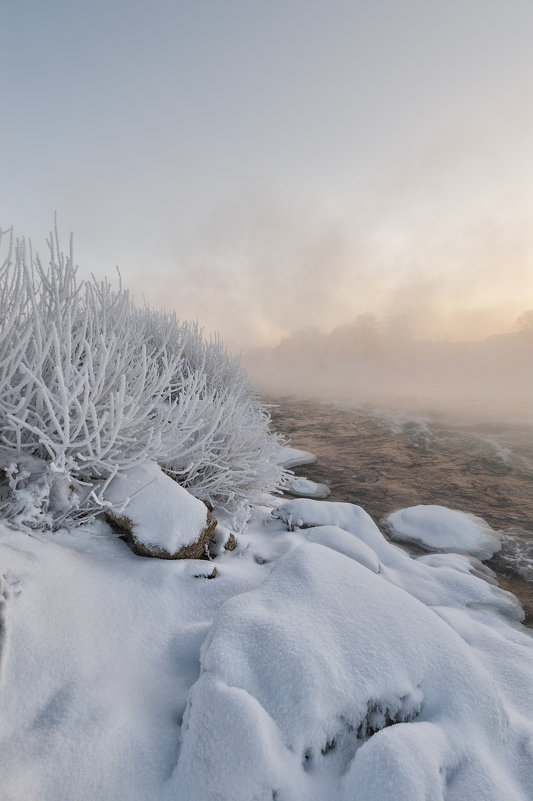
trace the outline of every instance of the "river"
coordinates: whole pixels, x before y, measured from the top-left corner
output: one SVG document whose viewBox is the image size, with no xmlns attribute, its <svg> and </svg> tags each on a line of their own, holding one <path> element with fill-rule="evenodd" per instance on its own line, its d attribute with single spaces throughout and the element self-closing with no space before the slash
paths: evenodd
<svg viewBox="0 0 533 801">
<path fill-rule="evenodd" d="M 328 500 L 343 501 L 361 505 L 379 525 L 384 516 L 397 509 L 419 504 L 438 504 L 478 515 L 502 533 L 502 550 L 487 563 L 496 573 L 500 586 L 513 592 L 520 598 L 526 612 L 528 625 L 533 625 L 533 424 L 526 419 L 503 422 L 467 416 L 451 415 L 442 410 L 405 409 L 401 411 L 364 404 L 338 403 L 286 397 L 266 399 L 275 429 L 289 438 L 294 447 L 313 452 L 319 458 L 315 464 L 295 469 L 295 473 L 329 486 L 331 494 Z"/>
</svg>

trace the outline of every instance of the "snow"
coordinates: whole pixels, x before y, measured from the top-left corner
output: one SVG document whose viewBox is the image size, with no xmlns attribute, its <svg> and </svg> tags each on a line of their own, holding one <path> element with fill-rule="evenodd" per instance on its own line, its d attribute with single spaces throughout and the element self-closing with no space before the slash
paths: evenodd
<svg viewBox="0 0 533 801">
<path fill-rule="evenodd" d="M 331 525 L 311 527 L 304 533 L 307 541 L 323 545 L 358 562 L 375 573 L 380 572 L 380 565 L 375 552 L 363 542 L 341 528 Z"/>
<path fill-rule="evenodd" d="M 317 459 L 316 455 L 307 451 L 298 449 L 288 446 L 284 446 L 279 448 L 277 461 L 282 466 L 288 469 L 299 466 L 315 463 Z"/>
<path fill-rule="evenodd" d="M 451 553 L 432 554 L 429 562 L 426 556 L 414 559 L 398 547 L 386 541 L 376 524 L 362 508 L 348 503 L 324 502 L 307 499 L 298 499 L 282 503 L 272 512 L 273 516 L 283 521 L 289 530 L 302 529 L 302 535 L 307 537 L 327 526 L 333 526 L 351 536 L 358 546 L 365 545 L 378 561 L 380 572 L 387 580 L 403 589 L 428 606 L 452 606 L 465 607 L 485 604 L 516 620 L 523 620 L 523 612 L 519 603 L 514 596 L 485 581 L 479 575 L 478 563 L 473 557 Z"/>
<path fill-rule="evenodd" d="M 138 558 L 104 521 L 54 533 L 30 532 L 0 524 L 0 720 L 0 771 L 4 801 L 124 801 L 324 801 L 529 801 L 533 784 L 533 641 L 516 598 L 483 579 L 491 575 L 471 554 L 437 553 L 414 559 L 386 539 L 368 515 L 355 505 L 296 498 L 272 508 L 256 507 L 237 531 L 223 513 L 216 539 L 225 540 L 229 529 L 237 532 L 237 546 L 232 553 L 219 548 L 216 579 L 201 579 L 213 565 L 197 560 L 170 561 Z M 173 505 L 162 511 L 157 470 L 146 466 L 155 481 L 129 500 L 148 531 L 167 526 Z M 130 475 L 131 485 L 117 484 L 115 491 L 133 496 L 140 482 Z"/>
<path fill-rule="evenodd" d="M 317 483 L 309 479 L 298 477 L 288 478 L 286 491 L 293 495 L 311 498 L 318 498 L 322 499 L 328 497 L 331 493 L 330 489 L 325 484 Z"/>
<path fill-rule="evenodd" d="M 207 509 L 204 503 L 193 496 L 163 472 L 155 462 L 146 462 L 115 477 L 110 483 L 105 493 L 105 500 L 120 508 L 116 516 L 130 521 L 135 538 L 144 545 L 166 551 L 170 554 L 176 553 L 180 548 L 196 542 L 205 528 L 207 519 Z"/>
<path fill-rule="evenodd" d="M 290 527 L 312 527 L 328 525 L 333 525 L 348 532 L 353 533 L 378 555 L 388 549 L 388 544 L 371 518 L 362 508 L 348 503 L 332 502 L 325 504 L 318 501 L 302 499 L 281 503 L 272 514 L 285 522 Z"/>
<path fill-rule="evenodd" d="M 432 550 L 457 551 L 468 553 L 480 559 L 488 559 L 501 548 L 500 534 L 492 529 L 482 518 L 456 510 L 436 505 L 420 505 L 392 512 L 385 520 L 391 527 L 394 537 L 399 540 L 415 541 Z"/>
<path fill-rule="evenodd" d="M 390 514 L 385 526 L 399 538 L 423 544 L 431 552 L 415 559 L 387 539 L 367 513 L 351 503 L 325 503 L 326 486 L 287 474 L 287 468 L 317 461 L 310 452 L 283 446 L 239 364 L 216 337 L 206 343 L 197 325 L 181 324 L 173 315 L 135 309 L 128 293 L 105 283 L 78 282 L 71 253 L 61 255 L 56 231 L 50 238 L 50 264 L 44 268 L 21 240 L 9 251 L 1 271 L 3 319 L 1 392 L 4 481 L 0 493 L 0 661 L 0 775 L 2 801 L 374 801 L 528 801 L 533 787 L 533 643 L 518 599 L 496 586 L 494 574 L 480 562 L 499 547 L 499 535 L 477 517 L 437 506 L 415 507 Z M 138 557 L 103 518 L 103 510 L 130 523 L 135 538 L 147 547 L 172 553 L 197 541 L 208 522 L 206 506 L 163 473 L 160 464 L 199 496 L 219 502 L 213 559 L 171 561 Z M 264 495 L 285 487 L 303 497 L 286 501 Z"/>
<path fill-rule="evenodd" d="M 184 726 L 181 755 L 174 776 L 188 801 L 212 798 L 245 801 L 250 798 L 325 799 L 386 799 L 392 801 L 479 798 L 476 781 L 500 765 L 499 781 L 484 779 L 494 798 L 525 798 L 533 773 L 530 757 L 520 750 L 519 743 L 532 742 L 533 724 L 513 719 L 512 703 L 522 706 L 521 692 L 533 648 L 525 635 L 514 644 L 521 668 L 513 691 L 506 698 L 486 676 L 484 642 L 479 638 L 478 653 L 440 615 L 366 568 L 321 545 L 309 544 L 296 548 L 278 562 L 264 583 L 253 591 L 235 596 L 219 611 L 202 650 L 200 676 L 191 691 Z M 514 747 L 513 774 L 506 775 L 505 765 Z M 510 782 L 518 793 L 500 794 Z M 493 634 L 498 647 L 503 646 L 499 632 Z M 531 688 L 531 672 L 525 684 Z M 505 730 L 505 738 L 493 734 Z M 531 711 L 531 699 L 524 701 Z"/>
<path fill-rule="evenodd" d="M 284 489 L 292 495 L 310 498 L 327 498 L 330 494 L 330 490 L 325 484 L 317 483 L 306 478 L 288 475 L 285 479 Z M 288 446 L 284 446 L 279 448 L 277 459 L 279 464 L 283 467 L 288 470 L 298 466 L 302 466 L 312 464 L 317 461 L 317 456 L 313 453 Z"/>
</svg>

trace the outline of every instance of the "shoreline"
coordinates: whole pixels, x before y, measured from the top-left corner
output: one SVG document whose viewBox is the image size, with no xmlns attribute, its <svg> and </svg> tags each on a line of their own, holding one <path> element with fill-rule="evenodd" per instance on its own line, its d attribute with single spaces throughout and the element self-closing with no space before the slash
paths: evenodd
<svg viewBox="0 0 533 801">
<path fill-rule="evenodd" d="M 533 584 L 528 582 L 519 575 L 511 570 L 503 572 L 499 564 L 495 564 L 497 558 L 497 554 L 490 559 L 481 562 L 494 572 L 497 584 L 502 589 L 511 593 L 517 597 L 523 608 L 525 615 L 522 624 L 527 627 L 533 629 Z M 440 552 L 425 549 L 417 546 L 412 543 L 405 544 L 390 537 L 380 518 L 376 518 L 370 515 L 387 541 L 414 556 Z M 322 500 L 329 501 L 345 502 L 341 498 L 332 495 Z M 301 498 L 286 491 L 282 496 L 290 500 Z M 295 470 L 300 469 L 295 466 Z"/>
<path fill-rule="evenodd" d="M 292 397 L 273 400 L 272 417 L 275 428 L 290 439 L 291 446 L 313 452 L 317 457 L 316 463 L 294 468 L 295 475 L 326 484 L 332 492 L 327 500 L 352 503 L 361 506 L 383 531 L 381 520 L 394 510 L 420 504 L 438 504 L 480 516 L 493 528 L 505 532 L 519 526 L 533 532 L 533 482 L 530 476 L 488 463 L 484 455 L 478 456 L 459 443 L 436 439 L 426 448 L 419 446 L 416 440 L 377 424 L 374 419 L 326 404 Z M 500 588 L 511 592 L 520 600 L 526 616 L 523 625 L 533 629 L 533 584 L 499 560 L 497 554 L 482 563 L 493 570 Z"/>
</svg>

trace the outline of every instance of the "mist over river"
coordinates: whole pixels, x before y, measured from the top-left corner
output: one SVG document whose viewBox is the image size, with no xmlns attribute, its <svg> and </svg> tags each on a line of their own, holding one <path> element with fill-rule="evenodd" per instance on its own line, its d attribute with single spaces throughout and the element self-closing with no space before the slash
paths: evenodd
<svg viewBox="0 0 533 801">
<path fill-rule="evenodd" d="M 318 462 L 294 470 L 297 474 L 328 485 L 331 490 L 329 500 L 355 503 L 365 509 L 377 523 L 387 514 L 397 509 L 420 504 L 438 504 L 478 515 L 502 533 L 502 550 L 487 564 L 497 572 L 499 585 L 515 593 L 523 603 L 529 625 L 533 624 L 533 423 L 525 416 L 506 423 L 481 414 L 453 415 L 442 409 L 421 412 L 420 407 L 397 411 L 366 404 L 355 405 L 303 399 L 292 396 L 267 399 L 275 429 L 289 438 L 294 447 L 308 450 L 316 454 Z"/>
</svg>

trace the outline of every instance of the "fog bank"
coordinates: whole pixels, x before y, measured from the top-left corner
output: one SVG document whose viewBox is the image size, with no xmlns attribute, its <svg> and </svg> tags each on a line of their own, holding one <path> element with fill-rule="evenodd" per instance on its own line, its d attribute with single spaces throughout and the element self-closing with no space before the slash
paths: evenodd
<svg viewBox="0 0 533 801">
<path fill-rule="evenodd" d="M 414 339 L 408 317 L 399 317 L 381 321 L 372 314 L 360 315 L 353 324 L 339 326 L 326 333 L 311 328 L 293 332 L 276 347 L 255 349 L 244 353 L 243 361 L 258 389 L 271 396 L 293 394 L 359 404 L 364 403 L 441 414 L 468 422 L 490 419 L 511 422 L 533 422 L 533 311 L 521 315 L 513 332 L 494 335 L 479 341 L 450 342 Z"/>
</svg>

